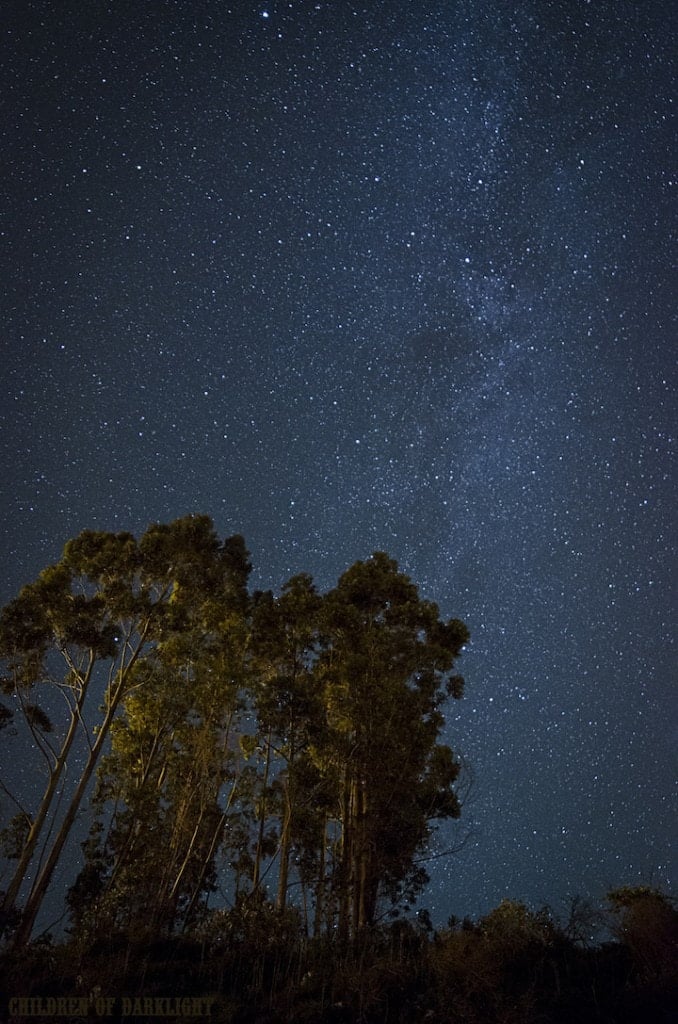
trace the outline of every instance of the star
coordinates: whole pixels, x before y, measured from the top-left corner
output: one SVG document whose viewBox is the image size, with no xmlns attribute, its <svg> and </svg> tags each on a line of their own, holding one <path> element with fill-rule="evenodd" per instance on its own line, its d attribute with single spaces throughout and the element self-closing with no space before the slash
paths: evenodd
<svg viewBox="0 0 678 1024">
<path fill-rule="evenodd" d="M 607 4 L 433 4 L 426 15 L 409 3 L 255 7 L 160 2 L 155 18 L 140 4 L 121 14 L 113 5 L 72 23 L 51 3 L 37 20 L 13 5 L 0 81 L 10 114 L 0 129 L 7 166 L 0 260 L 4 299 L 1 382 L 3 604 L 58 558 L 65 542 L 86 528 L 134 532 L 194 511 L 210 513 L 222 537 L 242 532 L 253 558 L 252 588 L 279 590 L 291 575 L 307 571 L 327 591 L 350 563 L 386 550 L 445 615 L 466 620 L 473 638 L 462 658 L 467 694 L 448 714 L 445 738 L 472 767 L 477 789 L 460 819 L 440 828 L 441 849 L 473 833 L 456 858 L 436 860 L 423 899 L 435 923 L 488 911 L 508 892 L 536 907 L 570 892 L 597 899 L 608 886 L 642 880 L 668 886 L 677 869 L 668 800 L 676 766 L 672 729 L 675 466 L 675 309 L 671 231 L 673 58 L 666 5 L 644 5 L 642 15 L 619 19 Z M 12 748 L 6 772 L 28 752 Z"/>
</svg>

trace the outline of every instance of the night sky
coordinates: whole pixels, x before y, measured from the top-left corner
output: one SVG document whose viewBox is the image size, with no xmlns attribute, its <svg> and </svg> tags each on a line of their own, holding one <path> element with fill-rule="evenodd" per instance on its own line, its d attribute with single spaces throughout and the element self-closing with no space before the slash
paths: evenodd
<svg viewBox="0 0 678 1024">
<path fill-rule="evenodd" d="M 460 853 L 432 860 L 425 903 L 435 921 L 487 912 L 506 896 L 561 910 L 569 894 L 597 899 L 612 885 L 645 883 L 670 890 L 676 879 L 675 531 L 676 346 L 673 67 L 677 7 L 668 0 L 469 0 L 465 2 L 221 2 L 18 0 L 3 5 L 0 86 L 3 196 L 0 223 L 3 339 L 0 372 L 2 604 L 59 555 L 65 541 L 85 528 L 135 532 L 193 511 L 211 514 L 221 536 L 243 532 L 255 566 L 251 586 L 278 589 L 292 574 L 306 570 L 324 591 L 356 560 L 385 549 L 445 616 L 463 618 L 473 637 L 458 667 L 467 680 L 465 697 L 449 707 L 445 738 L 463 758 L 473 779 L 461 819 L 440 829 L 433 852 L 466 843 Z"/>
</svg>

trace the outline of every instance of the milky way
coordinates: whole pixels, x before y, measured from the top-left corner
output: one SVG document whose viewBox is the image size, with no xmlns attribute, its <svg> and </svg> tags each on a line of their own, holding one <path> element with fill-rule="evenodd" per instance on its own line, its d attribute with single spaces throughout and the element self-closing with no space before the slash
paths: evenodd
<svg viewBox="0 0 678 1024">
<path fill-rule="evenodd" d="M 676 396 L 672 157 L 676 156 L 671 43 L 677 26 L 671 4 L 472 0 L 468 3 L 170 3 L 10 4 L 2 65 L 4 200 L 2 223 L 3 341 L 2 476 L 3 601 L 59 555 L 63 542 L 84 528 L 138 531 L 194 510 L 210 513 L 222 535 L 243 532 L 254 561 L 254 585 L 278 589 L 293 572 L 309 571 L 323 590 L 355 559 L 386 549 L 444 614 L 464 618 L 473 636 L 462 662 L 467 694 L 449 710 L 446 738 L 468 764 L 464 815 L 438 832 L 433 850 L 463 849 L 432 861 L 425 901 L 439 923 L 451 913 L 477 915 L 507 896 L 559 908 L 570 893 L 597 898 L 613 885 L 675 883 L 675 618 Z"/>
</svg>

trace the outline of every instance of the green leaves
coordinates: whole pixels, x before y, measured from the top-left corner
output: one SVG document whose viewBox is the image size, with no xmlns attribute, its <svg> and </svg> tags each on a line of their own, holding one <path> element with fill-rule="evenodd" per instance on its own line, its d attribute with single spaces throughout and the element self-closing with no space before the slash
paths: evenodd
<svg viewBox="0 0 678 1024">
<path fill-rule="evenodd" d="M 460 769 L 449 748 L 436 742 L 444 721 L 439 709 L 447 696 L 461 697 L 464 680 L 449 673 L 469 634 L 461 621 L 441 622 L 436 604 L 420 598 L 416 587 L 389 556 L 377 551 L 370 559 L 355 563 L 342 575 L 336 588 L 326 596 L 321 615 L 323 639 L 315 671 L 322 688 L 326 718 L 323 752 L 326 763 L 333 764 L 339 787 L 336 797 L 336 817 L 341 826 L 339 918 L 340 931 L 353 934 L 373 921 L 381 895 L 397 899 L 412 887 L 417 876 L 415 857 L 430 837 L 430 821 L 459 815 L 459 804 L 452 788 Z"/>
<path fill-rule="evenodd" d="M 52 633 L 44 602 L 39 588 L 35 585 L 24 587 L 18 596 L 0 611 L 0 656 L 9 660 L 11 667 L 18 664 L 30 655 L 33 661 L 39 663 L 49 643 Z"/>
<path fill-rule="evenodd" d="M 17 860 L 20 856 L 31 826 L 31 821 L 24 813 L 17 813 L 9 822 L 7 826 L 0 831 L 0 850 L 5 858 L 12 860 Z"/>
<path fill-rule="evenodd" d="M 53 732 L 53 726 L 51 721 L 47 714 L 37 705 L 27 703 L 24 707 L 24 714 L 27 722 L 33 727 L 44 733 L 49 733 Z"/>
<path fill-rule="evenodd" d="M 129 533 L 110 533 L 85 530 L 77 537 L 67 542 L 63 554 L 63 563 L 74 576 L 82 576 L 105 589 L 106 585 L 117 579 L 132 580 L 140 564 L 140 553 L 135 538 Z"/>
<path fill-rule="evenodd" d="M 208 589 L 218 580 L 218 554 L 220 545 L 211 520 L 208 516 L 190 515 L 176 520 L 170 524 L 152 524 L 140 540 L 140 547 L 144 582 L 154 585 L 173 582 L 177 592 L 183 590 L 194 594 L 197 588 Z"/>
<path fill-rule="evenodd" d="M 256 735 L 246 734 L 242 734 L 239 738 L 239 747 L 242 754 L 245 759 L 248 760 L 253 756 L 259 745 L 259 740 Z"/>
<path fill-rule="evenodd" d="M 431 822 L 460 814 L 454 786 L 460 768 L 451 750 L 440 742 L 445 700 L 462 696 L 463 680 L 453 669 L 469 634 L 460 620 L 441 621 L 437 604 L 421 598 L 415 585 L 383 551 L 349 567 L 332 590 L 320 596 L 309 574 L 294 575 L 278 595 L 248 592 L 249 556 L 241 535 L 220 541 L 208 516 L 191 514 L 168 524 L 152 524 L 138 540 L 128 533 L 84 531 L 66 544 L 61 561 L 44 571 L 0 612 L 0 654 L 6 662 L 2 689 L 14 695 L 47 766 L 48 784 L 30 828 L 13 832 L 14 848 L 22 847 L 4 909 L 13 910 L 34 862 L 43 863 L 23 913 L 22 934 L 26 939 L 95 769 L 99 778 L 93 803 L 96 815 L 82 878 L 95 879 L 96 900 L 74 898 L 73 911 L 96 926 L 153 929 L 159 934 L 196 920 L 217 878 L 257 892 L 271 870 L 281 912 L 291 892 L 315 918 L 312 930 L 353 934 L 375 921 L 380 901 L 410 901 L 426 875 L 416 863 L 431 833 Z M 64 769 L 78 734 L 84 765 L 81 778 L 71 783 Z M 91 680 L 99 680 L 98 714 L 87 702 Z M 54 705 L 66 709 L 66 720 L 51 719 Z M 42 694 L 58 690 L 61 699 L 42 701 Z M 30 701 L 17 688 L 35 687 Z"/>
</svg>

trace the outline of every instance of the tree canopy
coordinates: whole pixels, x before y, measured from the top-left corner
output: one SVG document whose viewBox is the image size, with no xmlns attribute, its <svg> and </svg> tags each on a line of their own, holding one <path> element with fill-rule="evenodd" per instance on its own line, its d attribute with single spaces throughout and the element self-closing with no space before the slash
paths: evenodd
<svg viewBox="0 0 678 1024">
<path fill-rule="evenodd" d="M 192 929 L 230 907 L 264 899 L 281 910 L 294 909 L 308 932 L 354 937 L 389 910 L 413 901 L 427 878 L 420 864 L 436 821 L 460 815 L 454 787 L 460 764 L 442 739 L 444 702 L 462 695 L 463 681 L 453 670 L 469 634 L 460 620 L 442 621 L 438 610 L 384 552 L 350 566 L 330 592 L 320 595 L 308 575 L 295 576 L 277 594 L 248 591 L 249 557 L 241 536 L 219 540 L 208 516 L 191 515 L 169 524 L 153 524 L 138 540 L 130 534 L 85 531 L 66 544 L 60 561 L 46 569 L 0 612 L 3 704 L 0 725 L 14 723 L 13 743 L 31 745 L 45 781 L 39 800 L 4 786 L 5 802 L 17 811 L 3 831 L 4 852 L 15 863 L 2 905 L 5 926 L 17 945 L 27 943 L 82 810 L 91 818 L 82 868 L 67 897 L 72 923 L 84 934 L 125 929 L 158 937 Z"/>
<path fill-rule="evenodd" d="M 20 765 L 32 784 L 12 788 L 12 771 L 0 780 L 0 852 L 7 863 L 0 921 L 0 971 L 7 991 L 38 993 L 38 999 L 0 1000 L 0 1014 L 51 1012 L 46 996 L 96 991 L 102 981 L 119 994 L 105 1013 L 124 1012 L 125 1000 L 141 991 L 180 992 L 202 1014 L 207 991 L 213 1020 L 324 1021 L 410 1021 L 527 1024 L 572 1020 L 673 1020 L 677 998 L 678 915 L 673 900 L 647 886 L 621 887 L 608 893 L 608 916 L 575 899 L 564 927 L 550 912 L 507 899 L 475 923 L 467 918 L 436 932 L 425 909 L 407 918 L 427 880 L 424 865 L 437 822 L 460 816 L 459 761 L 446 741 L 445 706 L 463 695 L 464 683 L 455 666 L 470 636 L 462 620 L 446 619 L 388 555 L 380 551 L 349 566 L 331 590 L 320 594 L 309 574 L 296 574 L 276 593 L 249 590 L 250 560 L 242 536 L 219 538 L 209 517 L 196 515 L 149 527 L 143 535 L 86 531 L 66 544 L 62 555 L 0 611 L 0 722 L 4 755 Z M 68 936 L 58 945 L 40 932 L 46 904 L 52 912 L 63 894 Z M 83 1013 L 99 1013 L 95 1000 L 74 998 Z"/>
</svg>

